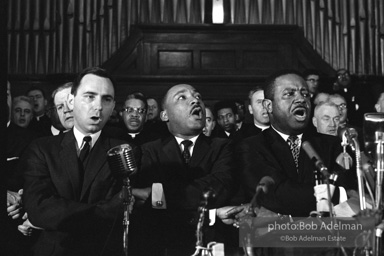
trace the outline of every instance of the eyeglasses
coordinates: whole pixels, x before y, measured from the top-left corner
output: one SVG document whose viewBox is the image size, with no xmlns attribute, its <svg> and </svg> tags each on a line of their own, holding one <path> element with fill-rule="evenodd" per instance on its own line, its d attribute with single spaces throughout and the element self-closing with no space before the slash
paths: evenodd
<svg viewBox="0 0 384 256">
<path fill-rule="evenodd" d="M 342 103 L 338 105 L 337 104 L 338 108 L 342 110 L 347 108 L 347 107 L 346 103 Z"/>
<path fill-rule="evenodd" d="M 311 82 L 313 82 L 311 83 L 320 82 L 318 81 L 320 80 L 311 78 L 309 79 L 305 80 Z"/>
<path fill-rule="evenodd" d="M 127 108 L 123 108 L 123 111 L 127 112 L 129 114 L 136 112 L 142 115 L 143 114 L 146 112 L 146 109 L 142 108 L 138 108 L 126 107 Z"/>
</svg>

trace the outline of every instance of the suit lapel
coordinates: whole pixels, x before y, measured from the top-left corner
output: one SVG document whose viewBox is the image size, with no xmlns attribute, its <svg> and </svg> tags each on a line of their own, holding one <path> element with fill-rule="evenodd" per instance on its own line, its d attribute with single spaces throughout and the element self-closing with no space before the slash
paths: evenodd
<svg viewBox="0 0 384 256">
<path fill-rule="evenodd" d="M 101 134 L 95 145 L 92 148 L 90 152 L 86 167 L 85 169 L 84 180 L 82 188 L 80 200 L 84 200 L 83 199 L 89 189 L 90 186 L 93 182 L 95 178 L 102 168 L 106 163 L 106 156 L 107 152 L 110 147 L 109 146 L 108 139 L 103 137 L 102 134 Z"/>
<path fill-rule="evenodd" d="M 191 159 L 190 166 L 191 167 L 197 166 L 201 162 L 203 158 L 208 152 L 210 148 L 208 143 L 207 143 L 206 139 L 203 134 L 200 134 L 200 135 L 196 141 Z"/>
<path fill-rule="evenodd" d="M 72 185 L 72 189 L 73 195 L 75 199 L 79 201 L 81 188 L 80 179 L 80 172 L 78 164 L 78 160 L 76 146 L 76 140 L 74 136 L 73 131 L 70 131 L 65 134 L 61 144 L 61 150 L 59 156 L 61 165 L 68 175 Z"/>
<path fill-rule="evenodd" d="M 271 152 L 275 152 L 275 157 L 282 166 L 289 174 L 291 178 L 293 178 L 297 179 L 298 177 L 297 169 L 290 149 L 288 144 L 277 132 L 272 129 L 274 128 L 269 128 L 268 130 L 268 134 L 269 138 L 266 142 L 271 142 Z"/>
<path fill-rule="evenodd" d="M 184 164 L 182 158 L 180 148 L 176 140 L 173 136 L 168 136 L 163 142 L 163 151 L 167 157 L 169 159 L 182 165 Z M 176 158 L 174 157 L 177 156 Z"/>
</svg>

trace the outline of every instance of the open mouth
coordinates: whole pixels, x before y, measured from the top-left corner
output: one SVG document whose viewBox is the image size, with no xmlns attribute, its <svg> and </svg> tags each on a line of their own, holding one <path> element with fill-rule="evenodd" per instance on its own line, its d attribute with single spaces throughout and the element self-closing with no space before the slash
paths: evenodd
<svg viewBox="0 0 384 256">
<path fill-rule="evenodd" d="M 203 117 L 202 108 L 199 106 L 195 106 L 191 111 L 190 115 L 193 116 L 197 118 L 201 118 Z"/>
<path fill-rule="evenodd" d="M 306 119 L 307 113 L 307 109 L 304 107 L 298 107 L 293 110 L 293 114 L 296 119 L 296 120 L 300 121 L 304 121 Z"/>
<path fill-rule="evenodd" d="M 91 119 L 95 122 L 101 122 L 102 121 L 101 117 L 95 116 L 91 117 Z"/>
</svg>

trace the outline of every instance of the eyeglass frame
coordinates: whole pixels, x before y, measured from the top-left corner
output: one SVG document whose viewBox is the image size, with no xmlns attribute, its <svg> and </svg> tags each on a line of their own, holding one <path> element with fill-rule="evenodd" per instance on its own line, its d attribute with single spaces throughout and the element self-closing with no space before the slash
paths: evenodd
<svg viewBox="0 0 384 256">
<path fill-rule="evenodd" d="M 127 114 L 131 114 L 135 112 L 136 112 L 141 115 L 143 115 L 148 111 L 144 108 L 128 107 L 124 107 L 123 109 L 122 107 L 122 112 L 126 112 Z"/>
</svg>

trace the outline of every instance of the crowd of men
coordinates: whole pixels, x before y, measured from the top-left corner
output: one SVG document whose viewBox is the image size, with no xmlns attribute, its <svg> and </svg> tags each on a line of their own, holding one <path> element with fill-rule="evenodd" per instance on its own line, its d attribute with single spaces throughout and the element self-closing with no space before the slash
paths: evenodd
<svg viewBox="0 0 384 256">
<path fill-rule="evenodd" d="M 123 255 L 123 222 L 122 179 L 112 174 L 105 153 L 114 146 L 128 143 L 133 146 L 139 169 L 131 177 L 133 194 L 129 238 L 130 255 L 192 255 L 195 250 L 198 209 L 207 190 L 213 191 L 209 204 L 210 225 L 206 227 L 205 242 L 216 241 L 231 245 L 226 251 L 229 255 L 245 255 L 237 243 L 237 228 L 230 225 L 245 207 L 255 195 L 255 189 L 262 178 L 268 176 L 273 180 L 273 187 L 259 198 L 260 206 L 276 213 L 306 218 L 316 208 L 314 164 L 301 147 L 304 140 L 311 144 L 331 172 L 336 172 L 341 177 L 336 185 L 343 186 L 347 191 L 356 187 L 354 174 L 337 165 L 335 160 L 342 151 L 338 132 L 341 128 L 354 127 L 359 130 L 356 105 L 361 103 L 348 93 L 351 89 L 348 70 L 340 70 L 333 90 L 319 93 L 320 74 L 312 69 L 303 74 L 290 70 L 276 72 L 261 86 L 255 86 L 244 101 L 231 99 L 217 102 L 212 106 L 206 106 L 202 95 L 190 84 L 178 84 L 169 88 L 161 102 L 135 91 L 126 97 L 116 123 L 110 119 L 115 110 L 115 85 L 112 77 L 103 69 L 95 67 L 83 70 L 74 81 L 58 87 L 49 99 L 39 87 L 31 87 L 24 96 L 11 97 L 11 86 L 8 82 L 7 174 L 8 214 L 8 255 Z M 384 92 L 371 107 L 381 113 L 384 108 Z M 252 121 L 247 122 L 245 117 L 247 108 Z M 349 123 L 351 112 L 355 122 Z"/>
</svg>

